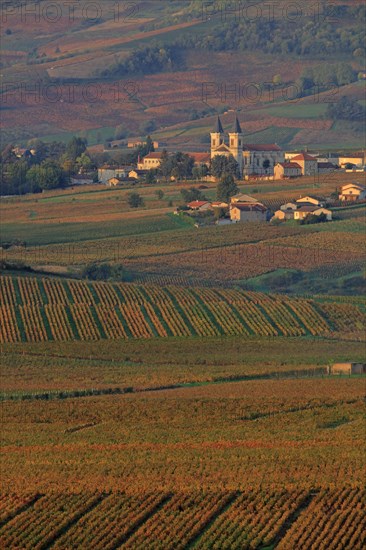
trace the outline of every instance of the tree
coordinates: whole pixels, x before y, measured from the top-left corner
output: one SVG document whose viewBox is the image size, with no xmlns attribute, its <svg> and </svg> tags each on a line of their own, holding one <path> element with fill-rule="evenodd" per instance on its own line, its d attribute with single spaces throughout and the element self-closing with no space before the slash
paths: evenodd
<svg viewBox="0 0 366 550">
<path fill-rule="evenodd" d="M 216 191 L 217 200 L 220 201 L 229 202 L 231 197 L 237 193 L 238 193 L 238 188 L 232 175 L 227 173 L 220 181 L 217 186 L 217 193 Z"/>
<path fill-rule="evenodd" d="M 159 173 L 168 181 L 168 177 L 173 177 L 178 180 L 183 179 L 187 179 L 192 177 L 192 172 L 194 164 L 193 158 L 186 154 L 181 152 L 169 155 L 166 151 L 163 151 L 159 169 Z"/>
<path fill-rule="evenodd" d="M 192 176 L 195 180 L 199 180 L 207 176 L 208 172 L 208 168 L 205 164 L 201 164 L 201 165 L 193 167 L 192 172 Z"/>
<path fill-rule="evenodd" d="M 141 123 L 139 127 L 141 134 L 145 135 L 156 130 L 157 126 L 156 122 L 154 119 L 150 119 L 152 120 L 145 121 Z"/>
<path fill-rule="evenodd" d="M 363 121 L 365 117 L 366 113 L 366 109 L 355 100 L 346 96 L 342 96 L 337 103 L 330 103 L 327 108 L 326 116 L 335 120 L 340 119 L 354 121 Z"/>
<path fill-rule="evenodd" d="M 48 147 L 44 142 L 39 139 L 34 138 L 28 141 L 27 145 L 30 150 L 34 150 L 33 162 L 37 164 L 39 164 L 45 160 L 48 156 Z"/>
<path fill-rule="evenodd" d="M 156 190 L 155 193 L 158 199 L 161 200 L 162 200 L 164 196 L 164 192 L 160 189 L 158 190 Z"/>
<path fill-rule="evenodd" d="M 20 161 L 10 164 L 9 169 L 9 175 L 8 179 L 10 187 L 14 193 L 19 194 L 23 194 L 28 192 L 27 182 L 26 179 L 29 168 L 28 164 L 25 160 L 21 159 Z"/>
<path fill-rule="evenodd" d="M 212 159 L 211 166 L 211 173 L 216 177 L 221 178 L 225 175 L 231 175 L 235 177 L 239 177 L 239 165 L 231 154 L 229 157 L 222 155 L 217 155 Z"/>
<path fill-rule="evenodd" d="M 127 136 L 127 132 L 124 126 L 125 125 L 118 125 L 115 129 L 114 136 L 115 140 L 117 140 L 125 138 Z"/>
<path fill-rule="evenodd" d="M 136 192 L 132 192 L 134 193 L 129 193 L 128 198 L 128 203 L 131 208 L 137 208 L 143 206 L 144 204 L 143 197 L 142 199 L 141 195 Z"/>
<path fill-rule="evenodd" d="M 148 170 L 145 177 L 145 183 L 148 184 L 152 184 L 156 183 L 156 179 L 155 170 Z"/>
<path fill-rule="evenodd" d="M 150 135 L 148 135 L 146 139 L 145 148 L 145 154 L 144 156 L 150 153 L 155 151 L 154 145 Z"/>
<path fill-rule="evenodd" d="M 315 224 L 320 223 L 327 222 L 327 218 L 325 213 L 321 213 L 320 215 L 316 215 L 310 214 L 300 221 L 301 226 L 302 225 Z"/>
<path fill-rule="evenodd" d="M 158 169 L 160 174 L 165 178 L 166 182 L 167 182 L 172 170 L 172 165 L 171 160 L 166 150 L 163 150 L 160 163 L 159 169 Z"/>
<path fill-rule="evenodd" d="M 45 160 L 39 165 L 33 167 L 28 171 L 27 176 L 27 182 L 30 186 L 37 187 L 41 189 L 52 189 L 65 186 L 67 182 L 66 181 L 66 176 L 59 164 L 54 161 L 50 160 Z"/>
<path fill-rule="evenodd" d="M 186 204 L 187 203 L 197 200 L 206 200 L 206 198 L 202 192 L 198 189 L 194 187 L 192 187 L 188 189 L 182 189 L 181 191 L 181 195 Z"/>
<path fill-rule="evenodd" d="M 68 158 L 75 162 L 75 160 L 79 157 L 86 151 L 87 141 L 85 138 L 75 137 L 73 137 L 69 143 L 67 145 L 66 150 L 66 154 Z"/>
<path fill-rule="evenodd" d="M 76 159 L 76 164 L 78 168 L 82 171 L 87 171 L 92 169 L 93 168 L 93 164 L 90 157 L 84 152 L 81 156 Z"/>
</svg>

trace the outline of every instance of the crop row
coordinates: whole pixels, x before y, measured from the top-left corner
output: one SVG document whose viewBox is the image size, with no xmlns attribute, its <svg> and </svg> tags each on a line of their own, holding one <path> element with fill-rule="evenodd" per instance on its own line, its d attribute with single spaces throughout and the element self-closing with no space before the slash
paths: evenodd
<svg viewBox="0 0 366 550">
<path fill-rule="evenodd" d="M 273 547 L 283 550 L 295 548 L 309 549 L 346 549 L 360 550 L 364 547 L 365 519 L 363 513 L 364 489 L 352 486 L 335 489 L 323 489 L 313 492 L 299 488 L 238 492 L 143 493 L 127 494 L 123 493 L 101 494 L 56 494 L 28 496 L 4 495 L 0 498 L 0 542 L 3 548 L 41 549 L 50 547 L 59 549 L 72 548 L 93 548 L 103 550 L 121 548 L 141 550 L 193 548 L 197 550 L 240 550 Z"/>
<path fill-rule="evenodd" d="M 365 324 L 365 316 L 357 304 L 327 302 L 322 304 L 309 299 L 242 291 L 237 289 L 222 289 L 145 286 L 119 283 L 87 283 L 83 281 L 63 281 L 48 279 L 0 277 L 1 319 L 0 342 L 62 340 L 89 340 L 127 338 L 144 338 L 178 336 L 218 336 L 222 335 L 299 336 L 310 334 L 314 336 L 328 335 L 332 332 L 360 332 Z"/>
</svg>

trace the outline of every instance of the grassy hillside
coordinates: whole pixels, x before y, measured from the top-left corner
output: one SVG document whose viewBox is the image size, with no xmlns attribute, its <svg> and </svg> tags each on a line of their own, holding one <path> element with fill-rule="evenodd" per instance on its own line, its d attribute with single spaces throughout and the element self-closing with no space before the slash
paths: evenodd
<svg viewBox="0 0 366 550">
<path fill-rule="evenodd" d="M 229 109 L 240 109 L 244 129 L 252 141 L 274 141 L 288 148 L 307 145 L 357 148 L 363 145 L 362 134 L 333 128 L 330 120 L 319 126 L 319 118 L 324 115 L 327 103 L 345 94 L 353 96 L 353 87 L 340 85 L 330 92 L 299 100 L 301 105 L 294 105 L 289 91 L 304 69 L 326 64 L 344 62 L 357 71 L 363 71 L 362 58 L 354 55 L 350 43 L 357 45 L 359 20 L 349 12 L 332 19 L 332 32 L 329 40 L 336 40 L 342 31 L 351 34 L 341 53 L 338 46 L 328 49 L 288 51 L 260 43 L 256 47 L 250 40 L 225 44 L 225 37 L 220 35 L 222 25 L 219 16 L 206 17 L 199 2 L 143 2 L 123 9 L 121 13 L 116 13 L 114 3 L 106 1 L 100 18 L 88 20 L 78 9 L 72 22 L 63 8 L 59 20 L 53 22 L 42 16 L 38 26 L 31 28 L 16 11 L 8 16 L 5 29 L 2 77 L 6 97 L 2 114 L 4 130 L 3 140 L 24 143 L 33 136 L 49 139 L 64 139 L 72 134 L 82 134 L 92 145 L 113 136 L 115 127 L 122 124 L 131 135 L 141 135 L 140 125 L 146 120 L 155 119 L 158 131 L 155 137 L 172 137 L 172 146 L 199 146 L 213 122 L 203 114 L 209 106 L 214 112 Z M 125 75 L 112 72 L 110 77 L 101 77 L 99 73 L 108 67 L 117 67 L 132 56 L 135 49 L 153 46 L 177 49 L 180 60 L 171 67 L 165 66 L 156 74 L 142 73 L 137 69 Z M 330 13 L 324 12 L 324 28 L 308 14 L 301 17 L 301 31 L 330 33 Z M 263 15 L 247 26 L 247 31 L 261 37 L 271 32 Z M 282 83 L 272 98 L 263 88 L 264 83 L 272 82 L 274 75 L 280 75 Z M 24 90 L 33 83 L 39 85 L 40 96 L 36 101 Z M 286 25 L 286 20 L 276 11 L 274 24 Z M 94 97 L 90 97 L 87 92 L 89 83 L 94 83 Z M 262 91 L 257 98 L 251 96 L 253 85 Z M 289 26 L 285 39 L 294 40 L 295 35 Z M 234 36 L 239 39 L 246 27 L 240 27 L 244 20 Z M 207 82 L 215 92 L 205 96 Z M 199 119 L 192 124 L 189 120 L 194 112 Z M 133 98 L 128 92 L 132 81 L 134 89 Z M 234 22 L 229 18 L 225 24 L 230 29 Z M 42 10 L 47 3 L 41 0 L 38 4 Z M 237 86 L 234 95 L 228 84 Z M 256 33 L 250 29 L 254 25 L 259 27 Z M 231 124 L 230 115 L 226 123 Z"/>
</svg>

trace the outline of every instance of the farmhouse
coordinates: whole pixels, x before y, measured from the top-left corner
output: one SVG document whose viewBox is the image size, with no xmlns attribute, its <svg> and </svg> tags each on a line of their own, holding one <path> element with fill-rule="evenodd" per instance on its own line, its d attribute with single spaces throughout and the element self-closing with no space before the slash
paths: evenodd
<svg viewBox="0 0 366 550">
<path fill-rule="evenodd" d="M 241 176 L 273 174 L 274 166 L 278 163 L 284 161 L 284 154 L 281 149 L 277 144 L 252 144 L 244 143 L 244 136 L 239 122 L 236 116 L 234 122 L 231 132 L 228 133 L 228 139 L 226 139 L 225 133 L 219 116 L 217 118 L 215 127 L 211 134 L 211 145 L 210 158 L 212 159 L 219 154 L 228 157 L 233 156 L 238 163 Z"/>
<path fill-rule="evenodd" d="M 204 211 L 208 210 L 211 206 L 211 203 L 207 201 L 203 201 L 195 200 L 197 201 L 193 201 L 187 204 L 187 207 L 195 211 Z"/>
<path fill-rule="evenodd" d="M 163 153 L 161 152 L 150 152 L 149 154 L 145 156 L 142 160 L 138 162 L 137 167 L 140 170 L 156 169 L 160 166 Z"/>
<path fill-rule="evenodd" d="M 307 153 L 302 153 L 294 157 L 290 161 L 296 163 L 301 166 L 301 171 L 302 175 L 307 176 L 316 174 L 318 171 L 318 164 L 316 158 L 312 156 Z"/>
<path fill-rule="evenodd" d="M 302 220 L 308 216 L 308 215 L 312 215 L 319 216 L 324 213 L 328 222 L 332 220 L 332 212 L 326 208 L 310 206 L 302 206 L 295 211 L 294 212 L 294 219 L 297 220 Z"/>
<path fill-rule="evenodd" d="M 277 180 L 288 178 L 293 178 L 298 177 L 302 175 L 302 171 L 301 167 L 298 163 L 294 162 L 284 162 L 282 163 L 277 163 L 274 168 L 274 179 Z"/>
<path fill-rule="evenodd" d="M 231 204 L 230 209 L 230 217 L 231 221 L 236 222 L 263 222 L 267 221 L 268 217 L 268 210 L 262 203 L 256 202 L 237 202 Z"/>
<path fill-rule="evenodd" d="M 346 185 L 342 186 L 341 191 L 339 198 L 342 201 L 357 201 L 366 199 L 366 186 L 356 183 L 346 184 Z"/>
</svg>

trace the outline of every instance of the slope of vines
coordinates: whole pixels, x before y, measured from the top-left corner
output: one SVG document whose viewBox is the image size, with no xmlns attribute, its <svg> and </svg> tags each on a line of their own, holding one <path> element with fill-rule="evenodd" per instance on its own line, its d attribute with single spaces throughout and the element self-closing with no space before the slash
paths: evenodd
<svg viewBox="0 0 366 550">
<path fill-rule="evenodd" d="M 128 495 L 123 493 L 84 495 L 60 494 L 38 495 L 23 497 L 5 494 L 0 499 L 0 513 L 5 520 L 0 527 L 0 542 L 3 548 L 43 549 L 51 547 L 59 549 L 72 548 L 93 548 L 103 550 L 121 548 L 174 550 L 188 548 L 199 550 L 219 549 L 236 550 L 267 548 L 275 547 L 279 549 L 301 548 L 305 550 L 317 548 L 362 550 L 365 540 L 364 534 L 365 522 L 363 511 L 364 491 L 357 487 L 344 487 L 337 489 L 316 489 L 310 492 L 302 489 L 285 489 L 277 491 L 209 493 L 204 492 L 141 494 Z M 11 513 L 17 502 L 28 502 L 27 507 L 20 507 Z"/>
<path fill-rule="evenodd" d="M 319 303 L 312 300 L 229 289 L 166 287 L 120 283 L 92 283 L 81 281 L 4 276 L 0 278 L 0 315 L 1 319 L 0 342 L 22 342 L 115 339 L 166 337 L 239 335 L 248 336 L 328 336 L 353 333 L 360 334 L 365 326 L 365 315 L 357 304 Z"/>
</svg>

